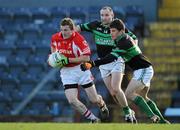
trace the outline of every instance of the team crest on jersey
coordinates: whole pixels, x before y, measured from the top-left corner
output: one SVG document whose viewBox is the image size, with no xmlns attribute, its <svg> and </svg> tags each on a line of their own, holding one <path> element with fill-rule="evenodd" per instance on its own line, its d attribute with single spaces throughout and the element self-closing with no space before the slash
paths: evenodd
<svg viewBox="0 0 180 130">
<path fill-rule="evenodd" d="M 72 48 L 71 47 L 71 44 L 68 44 L 68 49 Z"/>
<path fill-rule="evenodd" d="M 61 47 L 61 43 L 59 41 L 57 44 L 57 48 L 60 48 Z"/>
<path fill-rule="evenodd" d="M 104 33 L 108 33 L 108 30 L 104 30 Z"/>
<path fill-rule="evenodd" d="M 63 44 L 67 44 L 67 42 L 66 41 L 62 41 Z"/>
<path fill-rule="evenodd" d="M 101 30 L 103 29 L 98 27 L 97 30 L 99 31 L 103 31 Z"/>
</svg>

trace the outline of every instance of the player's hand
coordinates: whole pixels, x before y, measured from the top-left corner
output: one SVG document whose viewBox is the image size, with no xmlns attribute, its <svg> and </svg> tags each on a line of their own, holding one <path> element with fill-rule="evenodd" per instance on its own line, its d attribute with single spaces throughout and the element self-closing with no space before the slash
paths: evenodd
<svg viewBox="0 0 180 130">
<path fill-rule="evenodd" d="M 54 52 L 50 54 L 48 58 L 48 63 L 51 67 L 56 68 L 61 68 L 68 64 L 69 62 L 68 58 L 66 57 L 62 54 L 58 52 Z"/>
<path fill-rule="evenodd" d="M 96 65 L 95 64 L 93 61 L 87 61 L 89 62 L 85 62 L 80 65 L 81 70 L 84 71 L 89 70 Z"/>
<path fill-rule="evenodd" d="M 65 65 L 69 64 L 69 59 L 65 56 L 61 54 L 61 58 L 59 59 L 62 64 Z"/>
</svg>

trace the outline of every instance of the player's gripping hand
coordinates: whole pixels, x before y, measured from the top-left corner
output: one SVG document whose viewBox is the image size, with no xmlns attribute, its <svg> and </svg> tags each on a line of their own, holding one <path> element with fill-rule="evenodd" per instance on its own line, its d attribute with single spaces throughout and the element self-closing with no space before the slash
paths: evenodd
<svg viewBox="0 0 180 130">
<path fill-rule="evenodd" d="M 61 68 L 68 64 L 69 62 L 68 58 L 66 57 L 62 54 L 58 52 L 53 52 L 55 53 L 50 54 L 48 58 L 48 61 L 47 61 L 50 66 L 54 68 Z"/>
<path fill-rule="evenodd" d="M 69 59 L 65 56 L 61 54 L 61 59 L 60 60 L 63 65 L 65 65 L 69 64 Z"/>
<path fill-rule="evenodd" d="M 84 71 L 89 70 L 93 67 L 95 67 L 95 65 L 94 61 L 87 61 L 89 62 L 85 62 L 80 65 L 81 70 Z"/>
</svg>

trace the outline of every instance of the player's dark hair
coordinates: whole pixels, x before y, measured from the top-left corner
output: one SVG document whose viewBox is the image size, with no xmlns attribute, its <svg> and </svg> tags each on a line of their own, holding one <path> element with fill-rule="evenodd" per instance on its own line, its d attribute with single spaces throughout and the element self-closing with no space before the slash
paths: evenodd
<svg viewBox="0 0 180 130">
<path fill-rule="evenodd" d="M 75 26 L 75 25 L 72 19 L 70 18 L 65 18 L 61 20 L 60 24 L 61 26 L 65 26 L 68 25 L 69 26 L 71 30 L 74 30 Z"/>
<path fill-rule="evenodd" d="M 119 19 L 115 19 L 111 22 L 110 27 L 111 28 L 115 28 L 120 31 L 123 30 L 125 31 L 125 25 L 123 21 Z"/>
</svg>

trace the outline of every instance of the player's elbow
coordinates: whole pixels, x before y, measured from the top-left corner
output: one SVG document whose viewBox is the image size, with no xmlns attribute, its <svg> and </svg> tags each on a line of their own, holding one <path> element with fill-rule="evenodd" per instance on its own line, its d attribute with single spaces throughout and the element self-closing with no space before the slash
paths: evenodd
<svg viewBox="0 0 180 130">
<path fill-rule="evenodd" d="M 136 40 L 138 39 L 134 40 L 135 44 L 138 45 L 138 40 Z"/>
<path fill-rule="evenodd" d="M 51 53 L 57 52 L 56 51 L 56 49 L 52 47 L 51 48 Z"/>
<path fill-rule="evenodd" d="M 126 90 L 125 93 L 126 98 L 129 100 L 133 100 L 134 97 L 134 93 L 130 91 Z"/>
<path fill-rule="evenodd" d="M 78 24 L 75 28 L 75 29 L 77 32 L 81 32 L 80 24 L 79 26 Z"/>
</svg>

